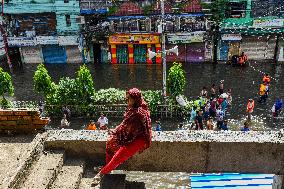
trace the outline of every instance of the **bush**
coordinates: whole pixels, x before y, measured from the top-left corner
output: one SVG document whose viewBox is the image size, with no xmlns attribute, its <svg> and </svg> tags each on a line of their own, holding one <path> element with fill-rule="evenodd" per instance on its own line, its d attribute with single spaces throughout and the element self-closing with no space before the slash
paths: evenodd
<svg viewBox="0 0 284 189">
<path fill-rule="evenodd" d="M 151 91 L 153 90 L 148 90 L 146 91 L 142 91 L 142 92 L 144 99 L 147 103 L 152 114 L 153 114 L 157 113 L 157 109 L 158 105 L 161 105 L 163 101 L 163 97 L 162 92 L 161 90 Z"/>
<path fill-rule="evenodd" d="M 92 76 L 89 69 L 84 65 L 82 66 L 80 66 L 80 70 L 77 72 L 77 76 L 76 81 L 77 89 L 76 93 L 79 101 L 77 102 L 80 102 L 86 105 L 86 104 L 90 103 L 91 98 L 94 94 L 94 85 L 93 81 Z"/>
<path fill-rule="evenodd" d="M 56 85 L 55 87 L 55 83 L 53 83 L 51 78 L 48 73 L 47 69 L 45 67 L 43 63 L 39 64 L 33 78 L 34 82 L 34 90 L 39 93 L 45 96 L 44 97 L 46 100 L 47 98 L 47 96 L 52 94 L 54 92 Z"/>
<path fill-rule="evenodd" d="M 182 68 L 182 67 L 181 63 L 173 63 L 173 65 L 170 69 L 169 74 L 167 80 L 167 91 L 172 98 L 174 98 L 179 95 L 182 95 L 183 92 L 186 84 L 185 73 L 185 72 Z"/>
<path fill-rule="evenodd" d="M 0 95 L 2 96 L 1 105 L 4 108 L 8 108 L 10 103 L 6 100 L 4 95 L 7 93 L 11 96 L 15 95 L 14 94 L 14 89 L 12 81 L 12 79 L 9 73 L 5 72 L 0 66 Z"/>
<path fill-rule="evenodd" d="M 92 102 L 94 105 L 101 104 L 125 104 L 125 97 L 126 91 L 124 90 L 112 88 L 108 88 L 110 89 L 102 89 L 98 91 L 94 94 L 92 98 Z"/>
</svg>

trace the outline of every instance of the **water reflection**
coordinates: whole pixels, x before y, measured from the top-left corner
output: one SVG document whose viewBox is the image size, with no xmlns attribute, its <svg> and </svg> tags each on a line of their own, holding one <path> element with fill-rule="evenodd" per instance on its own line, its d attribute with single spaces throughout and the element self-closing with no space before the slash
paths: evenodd
<svg viewBox="0 0 284 189">
<path fill-rule="evenodd" d="M 183 64 L 186 74 L 187 83 L 185 91 L 185 95 L 190 99 L 196 98 L 199 94 L 202 87 L 205 86 L 210 87 L 212 83 L 218 84 L 220 80 L 225 80 L 224 84 L 225 90 L 232 87 L 233 103 L 229 111 L 230 113 L 229 119 L 232 120 L 232 125 L 239 124 L 241 127 L 245 118 L 246 103 L 249 98 L 257 99 L 258 95 L 259 85 L 262 79 L 262 74 L 251 67 L 242 68 L 229 66 L 222 64 L 217 65 L 201 64 Z M 113 87 L 125 89 L 135 86 L 143 90 L 152 89 L 162 89 L 162 65 L 121 65 L 99 64 L 89 64 L 88 66 L 93 76 L 96 89 Z M 269 98 L 266 104 L 256 104 L 255 113 L 255 124 L 265 128 L 276 129 L 282 128 L 282 123 L 283 114 L 278 120 L 272 120 L 270 110 L 277 96 L 283 98 L 284 94 L 284 76 L 282 73 L 283 65 L 276 65 L 269 63 L 258 63 L 254 62 L 250 64 L 259 71 L 268 73 L 279 81 L 272 81 L 270 91 Z M 17 68 L 12 72 L 15 89 L 15 100 L 38 100 L 42 98 L 33 91 L 33 76 L 37 65 L 33 64 L 24 64 L 23 68 Z M 55 82 L 59 81 L 60 77 L 75 77 L 80 65 L 76 64 L 57 65 L 53 64 L 48 64 L 47 68 L 51 76 Z M 168 64 L 166 69 L 170 69 L 170 64 Z M 169 125 L 169 120 L 164 123 Z M 9 68 L 4 68 L 9 71 Z"/>
</svg>

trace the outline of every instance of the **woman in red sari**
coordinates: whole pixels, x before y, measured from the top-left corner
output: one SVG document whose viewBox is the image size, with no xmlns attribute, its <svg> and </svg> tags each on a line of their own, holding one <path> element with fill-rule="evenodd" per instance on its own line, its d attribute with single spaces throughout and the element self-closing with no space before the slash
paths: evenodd
<svg viewBox="0 0 284 189">
<path fill-rule="evenodd" d="M 140 90 L 133 88 L 126 93 L 126 97 L 128 105 L 127 111 L 125 112 L 123 121 L 117 128 L 113 130 L 109 130 L 110 135 L 107 141 L 106 146 L 106 164 L 101 170 L 94 178 L 93 185 L 99 184 L 102 176 L 109 173 L 131 157 L 138 152 L 141 152 L 149 147 L 151 143 L 152 131 L 150 115 L 150 112 L 147 105 L 142 96 Z"/>
</svg>

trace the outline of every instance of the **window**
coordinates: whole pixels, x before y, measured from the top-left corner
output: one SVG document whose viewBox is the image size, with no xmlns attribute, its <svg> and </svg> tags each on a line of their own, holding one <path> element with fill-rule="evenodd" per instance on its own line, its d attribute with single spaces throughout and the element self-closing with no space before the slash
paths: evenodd
<svg viewBox="0 0 284 189">
<path fill-rule="evenodd" d="M 146 20 L 138 20 L 139 27 L 139 31 L 142 32 L 146 32 L 150 29 L 148 29 L 149 27 L 148 26 L 149 22 Z"/>
<path fill-rule="evenodd" d="M 71 22 L 70 15 L 65 15 L 66 19 L 66 26 L 69 27 L 71 26 Z"/>
<path fill-rule="evenodd" d="M 138 26 L 138 22 L 135 20 L 132 21 L 131 19 L 128 23 L 129 28 L 131 32 L 139 31 Z"/>
<path fill-rule="evenodd" d="M 253 0 L 252 3 L 252 7 L 251 16 L 253 17 L 274 16 L 283 17 L 284 13 L 284 1 L 282 0 L 269 0 L 271 1 L 263 0 Z"/>
<path fill-rule="evenodd" d="M 69 0 L 64 0 L 64 3 L 69 3 Z"/>
<path fill-rule="evenodd" d="M 230 2 L 228 5 L 228 9 L 226 11 L 226 17 L 229 18 L 244 18 L 246 15 L 246 2 Z"/>
</svg>

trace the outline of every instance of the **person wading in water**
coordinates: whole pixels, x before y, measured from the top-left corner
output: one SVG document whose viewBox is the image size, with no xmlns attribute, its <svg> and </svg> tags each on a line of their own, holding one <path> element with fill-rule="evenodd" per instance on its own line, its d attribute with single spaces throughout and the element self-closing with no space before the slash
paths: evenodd
<svg viewBox="0 0 284 189">
<path fill-rule="evenodd" d="M 128 102 L 128 108 L 124 115 L 124 118 L 122 122 L 117 128 L 113 130 L 109 130 L 110 135 L 107 141 L 106 146 L 106 164 L 94 178 L 93 181 L 92 186 L 98 185 L 103 175 L 108 174 L 117 167 L 138 152 L 141 152 L 146 149 L 150 147 L 151 143 L 152 133 L 151 121 L 150 116 L 150 112 L 147 105 L 142 96 L 140 90 L 134 88 L 129 90 L 126 94 L 127 104 Z"/>
</svg>

